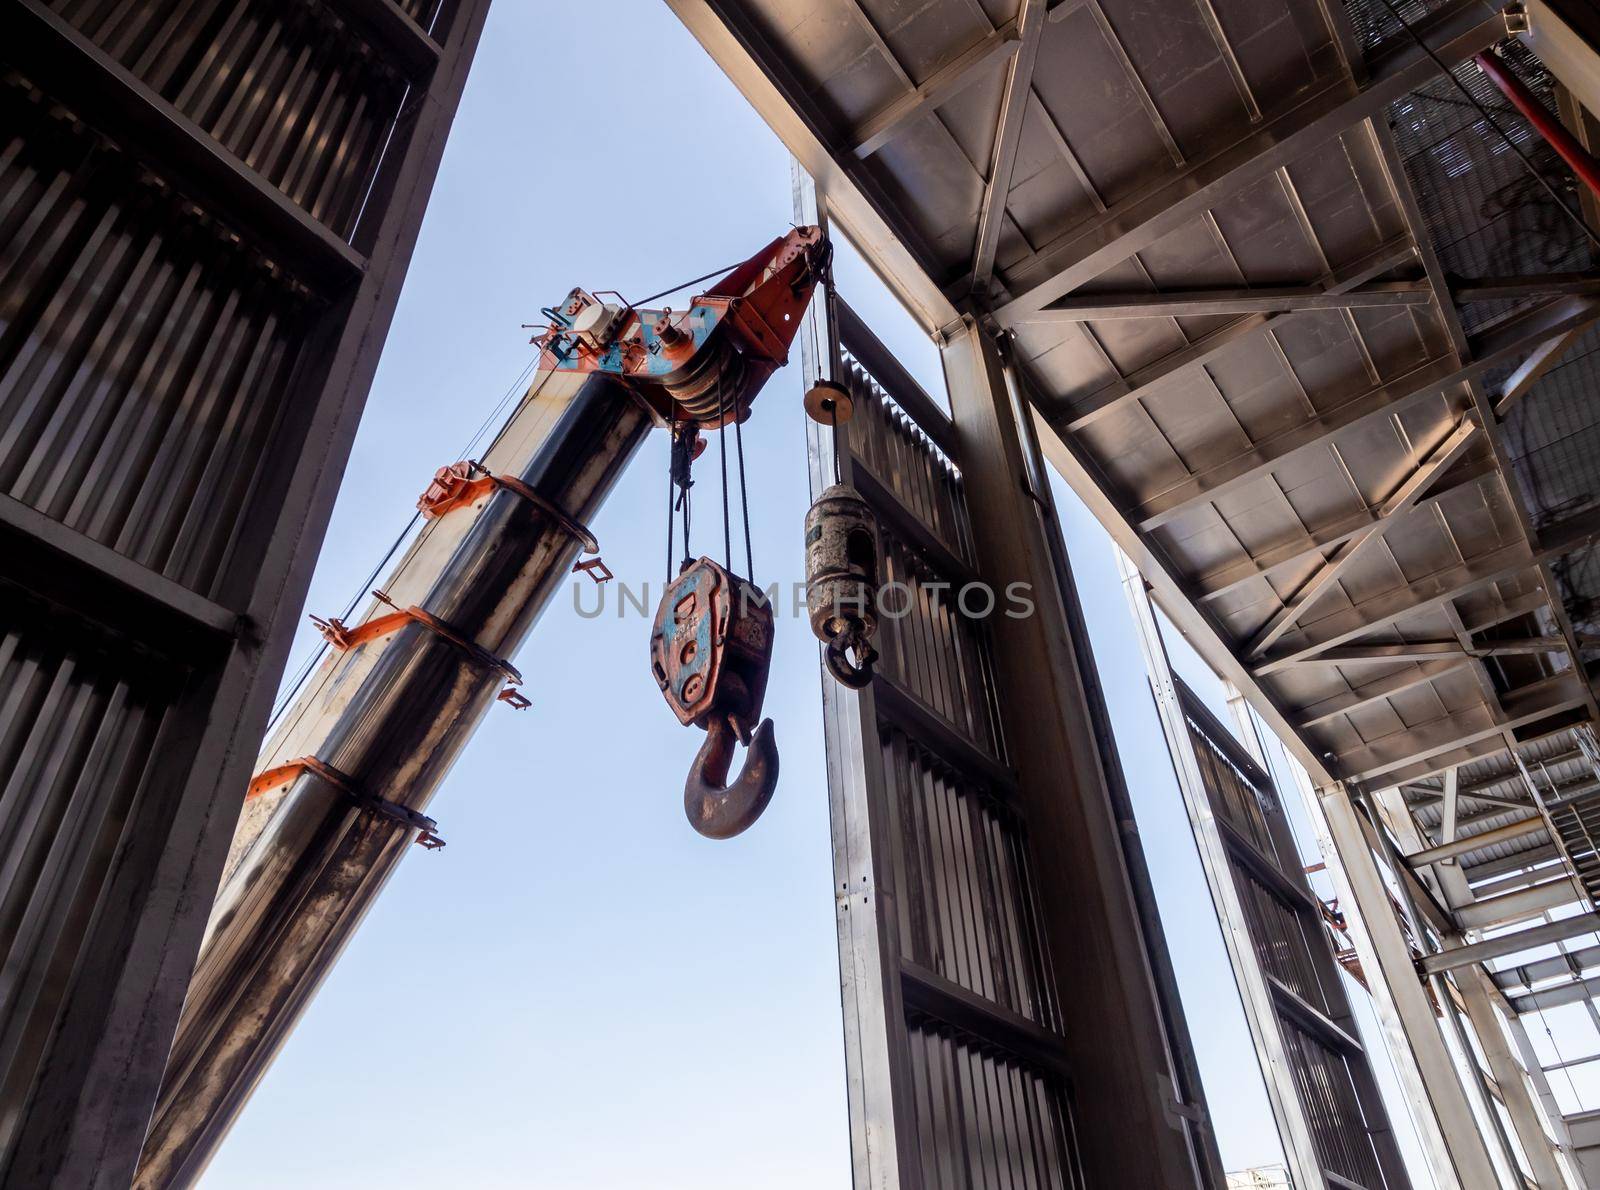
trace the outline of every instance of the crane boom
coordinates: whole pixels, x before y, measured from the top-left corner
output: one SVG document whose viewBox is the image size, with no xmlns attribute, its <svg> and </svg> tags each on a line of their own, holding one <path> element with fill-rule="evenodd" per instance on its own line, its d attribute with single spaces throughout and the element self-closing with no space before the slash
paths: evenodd
<svg viewBox="0 0 1600 1190">
<path fill-rule="evenodd" d="M 420 503 L 429 519 L 354 624 L 318 622 L 334 648 L 284 713 L 260 755 L 196 966 L 134 1184 L 146 1190 L 191 1185 L 202 1170 L 379 892 L 410 845 L 443 846 L 424 810 L 483 717 L 498 700 L 525 706 L 511 658 L 592 539 L 586 528 L 653 425 L 701 420 L 688 410 L 719 408 L 742 420 L 755 393 L 784 358 L 800 318 L 780 316 L 803 309 L 825 259 L 825 242 L 815 228 L 800 228 L 765 248 L 678 315 L 623 306 L 573 318 L 598 302 L 579 289 L 553 314 L 536 380 L 482 459 L 444 467 Z"/>
</svg>

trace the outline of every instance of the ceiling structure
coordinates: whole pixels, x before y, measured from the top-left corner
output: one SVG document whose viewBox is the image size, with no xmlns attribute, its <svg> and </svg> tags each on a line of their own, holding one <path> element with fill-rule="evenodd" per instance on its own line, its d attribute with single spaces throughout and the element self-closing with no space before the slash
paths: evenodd
<svg viewBox="0 0 1600 1190">
<path fill-rule="evenodd" d="M 1575 387 L 1600 309 L 1600 277 L 1588 276 L 1591 245 L 1523 166 L 1544 148 L 1480 77 L 1470 55 L 1503 42 L 1511 65 L 1548 94 L 1552 85 L 1485 0 L 1297 4 L 1283 0 L 1178 0 L 1141 8 L 1092 0 L 947 0 L 935 3 L 761 0 L 676 6 L 703 39 L 732 33 L 814 148 L 849 229 L 931 329 L 969 311 L 1006 337 L 1039 416 L 1047 455 L 1145 573 L 1161 606 L 1223 676 L 1242 688 L 1321 784 L 1335 778 L 1373 788 L 1415 781 L 1597 715 L 1586 666 L 1600 644 L 1590 608 L 1600 487 L 1594 452 L 1559 445 L 1544 408 Z M 1568 207 L 1576 206 L 1558 163 L 1535 161 Z M 917 293 L 905 256 L 929 279 Z"/>
</svg>

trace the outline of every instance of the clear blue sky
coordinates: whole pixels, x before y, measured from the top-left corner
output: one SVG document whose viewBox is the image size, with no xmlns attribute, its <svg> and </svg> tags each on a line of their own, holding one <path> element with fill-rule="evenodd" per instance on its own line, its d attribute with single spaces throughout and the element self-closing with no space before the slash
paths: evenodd
<svg viewBox="0 0 1600 1190">
<path fill-rule="evenodd" d="M 677 725 L 648 675 L 646 620 L 578 617 L 565 590 L 517 658 L 533 709 L 495 708 L 431 806 L 449 848 L 408 856 L 265 1079 L 204 1180 L 207 1190 L 285 1187 L 827 1188 L 849 1186 L 839 994 L 816 649 L 802 620 L 781 620 L 767 705 L 783 755 L 783 779 L 769 812 L 745 837 L 719 844 L 699 838 L 682 817 L 681 782 L 701 736 Z M 435 467 L 452 461 L 531 356 L 521 324 L 576 285 L 642 295 L 749 255 L 791 221 L 789 161 L 781 145 L 659 0 L 519 4 L 502 0 L 492 8 L 306 606 L 322 615 L 342 608 L 400 528 Z M 1228 1168 L 1282 1159 L 1104 535 L 1061 488 L 1071 552 L 1187 1001 L 1206 1016 L 1194 1031 Z M 797 362 L 770 382 L 747 429 L 758 581 L 801 578 L 801 522 L 808 503 Z M 596 523 L 605 559 L 623 581 L 660 583 L 665 443 L 655 435 Z M 930 391 L 942 392 L 936 352 L 855 261 L 840 263 L 840 287 Z M 722 531 L 702 500 L 696 543 L 709 551 Z M 1218 689 L 1185 658 L 1186 677 L 1215 697 Z M 295 664 L 313 642 L 301 633 Z"/>
</svg>

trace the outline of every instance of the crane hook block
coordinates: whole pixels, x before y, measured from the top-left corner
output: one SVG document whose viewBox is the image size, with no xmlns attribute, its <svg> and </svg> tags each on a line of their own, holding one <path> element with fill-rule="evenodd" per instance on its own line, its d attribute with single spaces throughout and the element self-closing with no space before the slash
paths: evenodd
<svg viewBox="0 0 1600 1190">
<path fill-rule="evenodd" d="M 826 666 L 838 681 L 854 690 L 869 685 L 877 653 L 869 643 L 878 626 L 879 544 L 875 516 L 855 488 L 841 483 L 826 488 L 815 500 L 805 519 L 805 547 L 808 615 L 812 630 L 825 647 Z"/>
<path fill-rule="evenodd" d="M 679 722 L 708 731 L 685 785 L 685 810 L 695 830 L 711 838 L 729 838 L 749 828 L 770 801 L 778 778 L 778 756 L 770 722 L 760 718 L 768 677 L 774 633 L 773 614 L 769 603 L 757 587 L 704 556 L 685 567 L 665 591 L 653 625 L 650 647 L 652 673 Z M 727 778 L 735 740 L 750 749 L 740 776 L 729 785 Z"/>
</svg>

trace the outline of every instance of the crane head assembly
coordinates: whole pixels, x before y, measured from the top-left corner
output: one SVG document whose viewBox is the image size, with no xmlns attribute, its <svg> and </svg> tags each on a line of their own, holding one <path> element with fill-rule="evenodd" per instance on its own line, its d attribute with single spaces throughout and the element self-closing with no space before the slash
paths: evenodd
<svg viewBox="0 0 1600 1190">
<path fill-rule="evenodd" d="M 681 311 L 634 307 L 615 294 L 595 294 L 575 287 L 559 307 L 545 311 L 551 322 L 532 341 L 541 347 L 539 370 L 613 374 L 627 379 L 661 422 L 692 422 L 709 429 L 748 418 L 750 403 L 768 378 L 783 365 L 815 285 L 827 270 L 832 248 L 819 227 L 809 226 L 791 230 L 733 269 Z"/>
<path fill-rule="evenodd" d="M 763 812 L 778 782 L 778 756 L 770 721 L 759 720 L 773 643 L 773 614 L 751 576 L 733 572 L 726 430 L 733 428 L 741 508 L 746 505 L 741 427 L 764 383 L 784 364 L 816 285 L 830 283 L 831 245 L 819 227 L 803 225 L 777 238 L 677 311 L 647 305 L 628 303 L 618 295 L 573 289 L 560 306 L 543 311 L 549 321 L 535 336 L 541 372 L 611 375 L 621 380 L 670 434 L 667 587 L 650 635 L 652 675 L 681 723 L 700 727 L 708 733 L 685 782 L 685 812 L 697 831 L 711 838 L 726 838 L 745 830 Z M 707 444 L 707 429 L 722 436 L 724 562 L 694 557 L 689 548 L 691 467 Z M 737 779 L 727 778 L 735 742 L 743 743 L 750 752 Z M 683 559 L 673 572 L 673 523 L 682 512 Z M 754 568 L 746 510 L 746 571 Z"/>
</svg>

